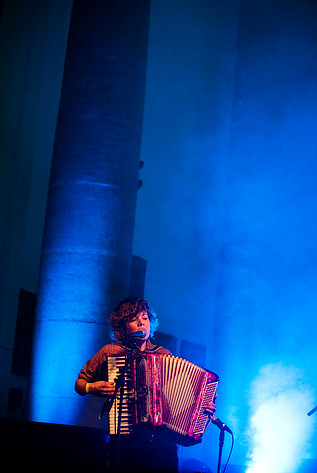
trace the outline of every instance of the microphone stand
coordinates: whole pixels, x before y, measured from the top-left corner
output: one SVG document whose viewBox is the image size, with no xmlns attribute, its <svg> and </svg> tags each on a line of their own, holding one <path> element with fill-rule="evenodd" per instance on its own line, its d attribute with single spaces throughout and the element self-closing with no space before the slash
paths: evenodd
<svg viewBox="0 0 317 473">
<path fill-rule="evenodd" d="M 132 362 L 132 359 L 133 355 L 137 348 L 137 346 L 135 342 L 134 341 L 131 347 L 130 352 L 126 359 L 124 367 L 120 370 L 120 374 L 116 380 L 115 379 L 115 384 L 116 384 L 114 393 L 107 399 L 106 399 L 98 417 L 99 420 L 101 421 L 106 411 L 109 413 L 111 409 L 116 398 L 118 392 L 120 388 L 124 386 L 124 382 L 125 382 L 124 378 Z"/>
<path fill-rule="evenodd" d="M 306 414 L 309 416 L 310 416 L 316 412 L 317 410 L 317 406 L 315 407 L 310 411 Z"/>
<path fill-rule="evenodd" d="M 121 430 L 121 422 L 122 416 L 123 400 L 124 386 L 122 385 L 120 389 L 119 411 L 118 415 L 117 432 L 115 448 L 116 446 L 116 457 L 115 455 L 116 463 L 116 467 L 118 467 L 120 458 L 120 450 Z"/>
<path fill-rule="evenodd" d="M 122 416 L 123 398 L 125 379 L 124 379 L 127 372 L 132 363 L 134 354 L 138 349 L 135 339 L 130 341 L 130 347 L 127 347 L 127 339 L 126 343 L 126 347 L 129 351 L 129 353 L 126 357 L 125 364 L 120 370 L 120 374 L 115 381 L 116 384 L 114 392 L 111 397 L 105 400 L 99 415 L 98 418 L 101 421 L 106 411 L 109 413 L 117 396 L 118 391 L 120 390 L 119 406 L 118 419 L 116 440 L 115 447 L 115 456 L 116 468 L 118 467 L 120 458 L 120 445 L 121 423 Z"/>
<path fill-rule="evenodd" d="M 224 437 L 225 431 L 226 431 L 232 435 L 232 440 L 233 438 L 233 434 L 231 430 L 228 426 L 221 421 L 218 417 L 212 416 L 209 420 L 220 429 L 219 442 L 219 449 L 218 460 L 217 473 L 220 473 L 221 466 L 222 448 L 223 450 L 224 441 Z M 229 460 L 230 458 L 233 446 L 233 442 L 232 444 L 231 450 L 230 452 L 227 463 L 224 470 L 225 471 Z"/>
<path fill-rule="evenodd" d="M 106 399 L 98 417 L 101 422 L 105 412 L 109 413 L 117 396 L 118 391 L 120 390 L 119 410 L 118 417 L 117 431 L 115 449 L 116 454 L 115 457 L 117 467 L 119 463 L 120 451 L 120 437 L 122 413 L 125 376 L 133 360 L 133 356 L 135 352 L 138 348 L 136 342 L 133 340 L 131 344 L 130 352 L 126 358 L 124 367 L 120 370 L 120 374 L 115 381 L 116 386 L 113 395 L 107 399 Z"/>
<path fill-rule="evenodd" d="M 219 444 L 219 451 L 218 458 L 217 473 L 220 473 L 221 466 L 222 448 L 223 450 L 224 440 L 225 429 L 221 428 L 220 427 Z"/>
</svg>

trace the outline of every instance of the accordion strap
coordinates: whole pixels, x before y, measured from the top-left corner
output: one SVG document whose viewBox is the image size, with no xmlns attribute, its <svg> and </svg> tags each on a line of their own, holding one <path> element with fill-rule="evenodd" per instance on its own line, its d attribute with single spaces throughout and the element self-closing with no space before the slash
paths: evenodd
<svg viewBox="0 0 317 473">
<path fill-rule="evenodd" d="M 111 351 L 110 349 L 108 354 L 113 354 L 118 355 L 120 351 L 121 348 L 122 350 L 122 354 L 131 352 L 131 348 L 120 343 L 116 343 L 118 344 L 114 344 L 114 348 L 113 346 Z M 150 343 L 148 343 L 146 348 L 143 353 L 155 353 L 159 352 L 160 354 L 168 352 L 168 350 L 164 349 L 162 346 L 158 345 L 153 345 Z"/>
<path fill-rule="evenodd" d="M 158 345 L 154 345 L 154 346 L 150 348 L 145 350 L 148 353 L 154 353 L 158 351 L 158 350 L 163 348 L 163 347 Z"/>
</svg>

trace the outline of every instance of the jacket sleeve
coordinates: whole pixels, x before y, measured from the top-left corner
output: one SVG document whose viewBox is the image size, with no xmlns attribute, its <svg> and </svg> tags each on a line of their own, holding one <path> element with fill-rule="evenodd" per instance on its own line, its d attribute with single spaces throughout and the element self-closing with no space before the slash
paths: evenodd
<svg viewBox="0 0 317 473">
<path fill-rule="evenodd" d="M 82 369 L 79 373 L 78 378 L 83 379 L 89 383 L 104 380 L 102 381 L 107 381 L 107 351 L 105 346 L 100 350 L 89 360 L 86 363 Z"/>
</svg>

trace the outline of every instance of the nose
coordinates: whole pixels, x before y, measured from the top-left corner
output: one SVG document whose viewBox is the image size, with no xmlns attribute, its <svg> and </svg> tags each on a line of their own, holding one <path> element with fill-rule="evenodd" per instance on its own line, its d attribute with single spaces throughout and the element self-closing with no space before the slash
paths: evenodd
<svg viewBox="0 0 317 473">
<path fill-rule="evenodd" d="M 140 317 L 138 320 L 138 326 L 143 326 L 144 324 L 144 320 Z"/>
</svg>

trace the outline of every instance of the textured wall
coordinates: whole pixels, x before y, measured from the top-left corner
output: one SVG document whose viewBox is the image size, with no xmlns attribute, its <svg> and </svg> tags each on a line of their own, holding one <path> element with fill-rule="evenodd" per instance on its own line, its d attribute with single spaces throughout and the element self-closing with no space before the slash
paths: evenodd
<svg viewBox="0 0 317 473">
<path fill-rule="evenodd" d="M 66 423 L 86 422 L 82 400 L 74 391 L 74 383 L 79 371 L 87 360 L 104 345 L 107 338 L 107 317 L 120 299 L 129 295 L 132 243 L 139 167 L 147 45 L 149 6 L 148 1 L 138 2 L 137 7 L 128 1 L 105 2 L 98 0 L 89 3 L 78 0 L 73 5 L 65 64 L 60 106 L 56 132 L 44 234 L 34 340 L 33 373 L 31 387 L 31 419 L 40 421 Z M 92 426 L 97 418 L 97 411 L 91 410 Z M 83 405 L 89 410 L 89 402 Z"/>
<path fill-rule="evenodd" d="M 263 400 L 253 399 L 253 381 L 263 374 L 262 386 L 273 406 L 280 405 L 275 400 L 285 388 L 285 381 L 292 379 L 289 390 L 297 383 L 306 403 L 295 397 L 282 420 L 271 410 L 278 423 L 284 425 L 284 432 L 279 432 L 281 439 L 289 431 L 297 432 L 299 441 L 309 447 L 311 438 L 305 409 L 314 401 L 309 388 L 316 378 L 316 316 L 316 220 L 314 214 L 317 202 L 316 183 L 316 63 L 317 46 L 316 29 L 316 9 L 313 2 L 279 1 L 244 1 L 240 2 L 204 3 L 194 10 L 192 2 L 172 2 L 168 6 L 152 1 L 152 21 L 143 143 L 144 185 L 139 197 L 135 237 L 135 251 L 148 259 L 146 295 L 160 313 L 161 329 L 170 330 L 181 340 L 187 339 L 207 347 L 207 364 L 220 374 L 218 412 L 233 428 L 236 438 L 233 462 L 243 464 L 253 445 L 248 435 L 250 418 Z M 198 455 L 210 468 L 215 466 L 217 435 L 211 426 L 201 447 L 182 453 L 183 457 Z M 268 364 L 272 367 L 271 376 L 276 392 L 268 385 L 270 377 L 266 369 L 261 371 Z M 297 404 L 301 406 L 299 415 L 302 425 L 291 413 Z M 294 447 L 297 457 L 306 455 L 304 447 L 299 451 Z M 159 33 L 164 17 L 165 37 Z"/>
<path fill-rule="evenodd" d="M 316 160 L 317 138 L 315 131 L 317 97 L 316 76 L 317 36 L 316 32 L 317 10 L 312 2 L 274 1 L 259 2 L 245 1 L 242 5 L 237 53 L 238 54 L 227 180 L 227 190 L 222 252 L 223 258 L 219 285 L 220 293 L 217 303 L 218 319 L 223 319 L 223 325 L 218 325 L 219 337 L 223 339 L 220 349 L 223 359 L 223 368 L 228 389 L 226 396 L 227 410 L 235 424 L 241 448 L 245 448 L 243 435 L 247 419 L 259 406 L 259 401 L 250 399 L 250 385 L 264 365 L 270 364 L 272 368 L 272 383 L 277 383 L 275 394 L 270 391 L 268 378 L 262 387 L 276 403 L 280 394 L 279 389 L 295 367 L 293 383 L 298 369 L 304 372 L 297 382 L 299 394 L 309 390 L 308 385 L 316 380 L 316 346 L 313 335 L 316 331 L 316 246 L 317 228 L 314 213 L 317 202 L 316 184 L 317 168 Z M 294 397 L 286 422 L 283 413 L 281 419 L 272 411 L 277 423 L 284 424 L 284 431 L 280 432 L 280 441 L 291 430 L 297 431 L 299 442 L 303 436 L 305 445 L 297 452 L 297 458 L 304 455 L 310 441 L 307 437 L 306 414 L 314 400 L 311 394 L 305 403 Z M 297 417 L 292 414 L 298 404 L 301 423 L 297 426 Z M 230 384 L 237 375 L 241 382 Z M 283 363 L 285 371 L 280 371 L 279 363 Z"/>
</svg>

